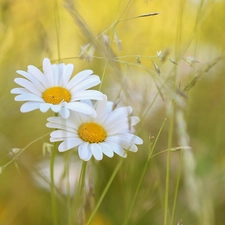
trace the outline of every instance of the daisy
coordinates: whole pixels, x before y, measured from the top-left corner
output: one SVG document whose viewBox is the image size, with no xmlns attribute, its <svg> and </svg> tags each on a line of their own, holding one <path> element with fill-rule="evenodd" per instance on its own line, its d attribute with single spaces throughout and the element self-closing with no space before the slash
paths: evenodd
<svg viewBox="0 0 225 225">
<path fill-rule="evenodd" d="M 94 90 L 86 90 L 99 84 L 101 79 L 96 75 L 92 75 L 93 71 L 91 70 L 86 70 L 82 71 L 77 74 L 71 79 L 74 67 L 73 64 L 69 64 L 65 65 L 64 63 L 56 64 L 51 65 L 50 60 L 46 57 L 43 61 L 43 74 L 37 67 L 30 65 L 28 67 L 28 72 L 20 70 L 16 72 L 25 78 L 17 78 L 13 81 L 22 87 L 18 88 L 11 89 L 11 94 L 18 94 L 15 98 L 16 101 L 27 101 L 20 108 L 21 112 L 27 112 L 32 111 L 38 109 L 42 112 L 46 112 L 50 109 L 54 112 L 60 114 L 64 118 L 68 118 L 70 114 L 70 111 L 74 111 L 79 112 L 93 116 L 93 117 L 97 115 L 95 111 L 91 106 L 79 101 L 86 99 L 98 100 L 102 100 L 103 96 L 101 92 Z"/>
<path fill-rule="evenodd" d="M 136 152 L 138 149 L 136 145 L 142 144 L 143 142 L 141 138 L 133 134 L 134 129 L 133 126 L 139 122 L 139 117 L 134 116 L 130 116 L 132 109 L 131 107 L 121 107 L 113 109 L 113 102 L 107 102 L 107 98 L 105 94 L 102 101 L 97 101 L 94 107 L 97 113 L 97 117 L 94 118 L 90 116 L 79 113 L 71 113 L 70 117 L 66 120 L 59 117 L 52 117 L 48 118 L 47 127 L 57 129 L 50 134 L 50 141 L 55 142 L 62 141 L 58 148 L 61 153 L 78 146 L 78 153 L 81 160 L 88 161 L 93 155 L 96 160 L 101 160 L 104 154 L 109 157 L 113 157 L 114 153 L 115 153 L 124 158 L 127 156 L 126 149 L 132 152 Z"/>
<path fill-rule="evenodd" d="M 65 158 L 60 156 L 56 156 L 54 163 L 54 181 L 56 189 L 61 193 L 65 195 L 66 195 L 70 194 L 72 198 L 74 195 L 74 191 L 77 191 L 78 184 L 81 170 L 82 164 L 81 160 L 77 157 L 73 155 L 66 161 L 67 165 L 66 167 L 65 164 Z M 45 160 L 45 161 L 38 162 L 35 166 L 36 169 L 32 172 L 33 178 L 35 182 L 39 187 L 43 188 L 48 191 L 51 191 L 50 186 L 51 180 L 50 167 L 49 160 Z M 88 193 L 90 190 L 90 181 L 89 177 L 85 177 L 85 189 Z M 67 173 L 66 170 L 67 169 L 69 170 L 67 175 L 64 175 Z M 68 191 L 68 184 L 69 186 L 69 190 L 71 191 Z"/>
</svg>

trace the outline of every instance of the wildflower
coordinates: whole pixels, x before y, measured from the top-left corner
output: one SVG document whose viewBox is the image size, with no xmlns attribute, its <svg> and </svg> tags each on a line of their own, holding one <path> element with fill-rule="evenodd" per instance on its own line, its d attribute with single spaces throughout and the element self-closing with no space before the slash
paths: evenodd
<svg viewBox="0 0 225 225">
<path fill-rule="evenodd" d="M 58 191 L 65 195 L 71 194 L 69 195 L 74 196 L 74 192 L 78 186 L 79 176 L 80 175 L 81 163 L 79 159 L 78 161 L 78 157 L 73 156 L 69 158 L 67 162 L 68 164 L 69 173 L 67 174 L 65 170 L 65 158 L 58 156 L 56 156 L 54 166 L 54 182 L 56 187 Z M 41 161 L 36 164 L 35 167 L 36 169 L 32 172 L 33 178 L 38 186 L 48 191 L 51 191 L 50 188 L 49 184 L 51 181 L 50 175 L 49 160 L 44 160 L 46 161 Z M 89 179 L 85 179 L 85 189 L 87 190 L 89 186 L 88 183 Z M 70 192 L 68 192 L 68 186 L 66 185 L 69 185 Z"/>
<path fill-rule="evenodd" d="M 43 73 L 37 68 L 29 64 L 27 72 L 20 70 L 16 72 L 25 78 L 17 78 L 13 81 L 23 87 L 21 88 L 15 88 L 11 90 L 11 94 L 19 94 L 15 98 L 16 101 L 27 101 L 20 108 L 21 112 L 27 112 L 32 111 L 39 108 L 41 112 L 46 112 L 50 109 L 54 112 L 60 114 L 64 118 L 68 118 L 71 111 L 76 111 L 93 116 L 97 116 L 95 110 L 89 105 L 79 101 L 84 99 L 101 100 L 103 95 L 101 92 L 94 90 L 86 90 L 100 83 L 100 78 L 96 75 L 92 75 L 93 71 L 91 70 L 86 70 L 82 71 L 77 74 L 71 79 L 72 73 L 74 68 L 73 64 L 69 64 L 65 65 L 64 63 L 56 64 L 51 65 L 50 60 L 46 57 L 43 61 Z"/>
<path fill-rule="evenodd" d="M 108 102 L 105 94 L 102 101 L 97 101 L 94 107 L 97 113 L 97 117 L 95 118 L 79 113 L 71 113 L 70 117 L 66 120 L 59 117 L 50 117 L 46 126 L 50 128 L 56 128 L 59 130 L 53 131 L 50 135 L 50 141 L 55 142 L 62 141 L 58 148 L 61 153 L 78 146 L 78 153 L 80 158 L 85 161 L 88 161 L 93 155 L 96 160 L 100 160 L 103 158 L 103 154 L 111 158 L 115 153 L 124 158 L 128 155 L 125 150 L 135 152 L 139 149 L 135 146 L 143 143 L 142 139 L 132 133 L 134 130 L 133 126 L 139 122 L 139 118 L 135 116 L 130 116 L 132 109 L 131 107 L 120 107 L 113 110 L 113 102 Z"/>
</svg>

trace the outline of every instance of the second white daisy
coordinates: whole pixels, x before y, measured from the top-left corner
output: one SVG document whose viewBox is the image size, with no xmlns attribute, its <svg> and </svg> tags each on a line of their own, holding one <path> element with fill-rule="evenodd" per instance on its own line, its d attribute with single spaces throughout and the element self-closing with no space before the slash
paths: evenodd
<svg viewBox="0 0 225 225">
<path fill-rule="evenodd" d="M 62 141 L 58 148 L 60 152 L 63 152 L 73 148 L 78 147 L 78 153 L 81 159 L 88 161 L 93 155 L 96 160 L 101 160 L 104 154 L 109 157 L 113 157 L 114 153 L 115 153 L 125 158 L 127 155 L 126 150 L 135 152 L 139 149 L 135 146 L 143 143 L 142 139 L 132 133 L 133 131 L 133 126 L 139 122 L 139 118 L 135 116 L 130 116 L 132 109 L 131 107 L 120 107 L 113 110 L 113 102 L 107 102 L 107 98 L 105 94 L 103 101 L 97 101 L 94 107 L 97 113 L 97 117 L 95 118 L 79 113 L 71 113 L 70 117 L 66 120 L 59 117 L 50 117 L 46 126 L 50 128 L 55 128 L 59 130 L 52 131 L 50 141 L 54 142 Z"/>
<path fill-rule="evenodd" d="M 14 81 L 22 87 L 20 88 L 15 88 L 11 90 L 11 93 L 19 95 L 15 97 L 15 101 L 27 101 L 21 107 L 21 112 L 28 112 L 36 109 L 40 109 L 43 113 L 50 109 L 56 113 L 58 113 L 64 118 L 68 118 L 70 114 L 70 111 L 74 111 L 79 112 L 93 116 L 97 116 L 95 110 L 91 106 L 79 101 L 86 99 L 101 100 L 103 95 L 101 92 L 94 90 L 86 90 L 100 83 L 100 79 L 97 75 L 93 75 L 93 70 L 86 70 L 82 71 L 77 74 L 71 79 L 74 67 L 73 64 L 69 64 L 65 65 L 64 63 L 56 64 L 51 65 L 50 60 L 46 57 L 43 61 L 43 73 L 36 67 L 32 65 L 28 66 L 28 72 L 20 70 L 16 72 L 25 78 L 16 78 Z"/>
</svg>

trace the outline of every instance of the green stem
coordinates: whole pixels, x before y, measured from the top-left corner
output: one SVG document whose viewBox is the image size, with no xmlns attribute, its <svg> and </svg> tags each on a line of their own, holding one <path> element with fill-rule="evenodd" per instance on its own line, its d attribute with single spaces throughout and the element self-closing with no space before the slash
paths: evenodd
<svg viewBox="0 0 225 225">
<path fill-rule="evenodd" d="M 180 153 L 179 164 L 178 169 L 176 182 L 175 193 L 173 205 L 171 219 L 170 225 L 173 225 L 173 223 L 175 212 L 176 207 L 177 199 L 179 188 L 181 174 L 181 170 L 183 158 L 183 151 L 182 149 Z"/>
<path fill-rule="evenodd" d="M 51 195 L 52 207 L 52 211 L 53 225 L 57 225 L 58 224 L 57 211 L 56 198 L 55 191 L 54 174 L 54 165 L 55 159 L 57 148 L 57 144 L 55 141 L 51 156 L 50 165 L 50 171 L 51 187 Z"/>
<path fill-rule="evenodd" d="M 125 159 L 121 159 L 117 165 L 117 166 L 114 171 L 109 180 L 104 190 L 103 191 L 102 196 L 101 194 L 100 198 L 97 203 L 94 210 L 93 211 L 87 223 L 86 224 L 86 225 L 90 225 L 90 224 L 96 213 L 104 198 L 110 186 L 116 175 L 122 164 L 124 160 Z"/>
<path fill-rule="evenodd" d="M 65 151 L 64 158 L 64 166 L 65 164 L 64 170 L 66 179 L 67 195 L 66 199 L 67 203 L 68 217 L 68 219 L 71 214 L 71 197 L 70 180 L 70 161 L 71 153 L 72 153 L 71 151 L 67 151 L 66 153 Z"/>
<path fill-rule="evenodd" d="M 20 151 L 14 155 L 13 154 L 13 158 L 5 164 L 2 166 L 0 166 L 0 173 L 2 173 L 5 168 L 11 164 L 11 163 L 16 161 L 16 160 L 19 156 L 21 154 L 28 148 L 35 143 L 41 140 L 46 136 L 50 134 L 50 132 L 48 132 L 48 133 L 34 140 L 28 144 L 24 148 L 20 149 Z"/>
<path fill-rule="evenodd" d="M 152 147 L 151 143 L 151 139 L 150 138 L 149 152 L 148 157 L 146 162 L 142 173 L 137 186 L 135 193 L 133 198 L 129 209 L 124 221 L 123 225 L 127 225 L 132 211 L 134 205 L 140 188 L 145 174 L 148 167 L 149 162 L 152 157 L 153 152 L 155 148 L 157 142 L 163 128 L 167 119 L 168 118 L 165 118 L 161 126 L 154 143 Z"/>
<path fill-rule="evenodd" d="M 107 65 L 108 64 L 108 60 L 106 60 L 105 63 L 103 72 L 100 85 L 99 87 L 99 91 L 101 91 L 103 82 L 105 77 Z"/>
<path fill-rule="evenodd" d="M 173 107 L 174 107 L 172 102 L 171 105 L 171 113 L 169 129 L 168 145 L 167 160 L 167 164 L 166 181 L 165 195 L 164 216 L 164 225 L 167 225 L 168 217 L 168 211 L 169 211 L 168 207 L 169 191 L 169 187 L 170 171 L 171 155 L 171 151 L 170 151 L 172 144 L 173 132 L 174 118 Z"/>
<path fill-rule="evenodd" d="M 87 166 L 87 162 L 83 161 L 81 170 L 80 175 L 78 186 L 78 191 L 76 195 L 76 198 L 74 198 L 78 200 L 82 195 L 84 188 L 86 173 Z M 78 205 L 79 205 L 79 201 L 76 201 L 75 204 Z"/>
<path fill-rule="evenodd" d="M 55 5 L 54 14 L 55 24 L 57 44 L 57 49 L 58 61 L 59 63 L 61 58 L 60 49 L 60 42 L 59 38 L 60 39 L 59 35 L 60 29 L 59 17 L 58 8 L 58 4 L 57 0 L 55 0 Z"/>
<path fill-rule="evenodd" d="M 68 225 L 73 225 L 76 220 L 77 216 L 79 216 L 79 210 L 82 206 L 83 208 L 83 193 L 85 181 L 87 165 L 87 162 L 83 161 L 79 179 L 78 186 L 75 186 L 74 194 L 75 196 L 73 201 L 72 210 L 70 211 L 74 212 L 73 214 L 69 215 Z"/>
<path fill-rule="evenodd" d="M 146 162 L 142 173 L 137 186 L 135 193 L 133 198 L 129 209 L 124 221 L 123 225 L 127 225 L 131 214 L 132 210 L 138 194 L 140 188 L 145 174 L 148 166 L 149 161 L 147 159 L 147 162 Z M 152 152 L 152 151 L 153 150 L 149 151 Z"/>
</svg>

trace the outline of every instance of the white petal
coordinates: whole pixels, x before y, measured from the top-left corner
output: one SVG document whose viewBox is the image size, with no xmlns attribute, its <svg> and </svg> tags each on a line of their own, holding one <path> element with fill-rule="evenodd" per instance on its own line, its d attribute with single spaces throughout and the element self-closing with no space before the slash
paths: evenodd
<svg viewBox="0 0 225 225">
<path fill-rule="evenodd" d="M 110 142 L 106 142 L 115 153 L 124 158 L 128 157 L 127 156 L 127 154 L 120 146 Z"/>
<path fill-rule="evenodd" d="M 97 118 L 95 119 L 100 118 L 101 118 L 105 110 L 107 103 L 107 96 L 105 95 L 103 95 L 103 100 L 97 101 L 95 105 L 95 109 L 97 113 Z"/>
<path fill-rule="evenodd" d="M 74 67 L 73 64 L 67 64 L 64 69 L 62 76 L 62 86 L 63 86 L 65 87 L 68 83 L 72 75 Z"/>
<path fill-rule="evenodd" d="M 63 86 L 63 72 L 66 65 L 63 63 L 61 63 L 55 66 L 59 67 L 58 68 L 59 77 L 58 78 L 58 82 L 57 86 Z"/>
<path fill-rule="evenodd" d="M 133 144 L 128 148 L 130 149 L 126 149 L 132 152 L 137 152 L 138 151 L 138 147 L 134 144 Z"/>
<path fill-rule="evenodd" d="M 38 88 L 40 92 L 42 92 L 46 89 L 44 85 L 43 87 L 43 84 L 36 78 L 38 77 L 36 77 L 32 74 L 21 70 L 17 70 L 17 73 L 21 75 L 33 83 L 37 88 L 37 90 Z"/>
<path fill-rule="evenodd" d="M 18 94 L 31 93 L 31 92 L 24 88 L 15 88 L 11 90 L 11 93 L 14 94 Z"/>
<path fill-rule="evenodd" d="M 65 138 L 61 137 L 57 138 L 53 137 L 50 137 L 50 142 L 60 142 L 65 140 Z"/>
<path fill-rule="evenodd" d="M 60 115 L 65 119 L 66 119 L 70 116 L 70 112 L 69 109 L 65 108 L 67 107 L 62 107 L 60 111 L 59 112 Z"/>
<path fill-rule="evenodd" d="M 118 136 L 109 136 L 111 137 L 107 137 L 106 142 L 108 142 L 108 141 L 115 144 L 120 146 L 121 147 L 126 150 L 131 150 L 129 151 L 136 152 L 138 150 L 136 146 L 135 144 L 134 146 L 134 142 L 131 141 L 131 143 L 129 140 L 123 139 Z"/>
<path fill-rule="evenodd" d="M 71 132 L 75 132 L 75 129 L 73 128 L 71 128 L 65 125 L 54 123 L 48 122 L 46 125 L 46 127 L 51 128 L 57 129 L 61 129 Z"/>
<path fill-rule="evenodd" d="M 115 155 L 114 154 L 112 150 L 109 145 L 105 144 L 107 143 L 101 142 L 103 143 L 99 143 L 99 147 L 100 146 L 103 153 L 107 156 L 111 158 Z"/>
<path fill-rule="evenodd" d="M 54 80 L 52 68 L 50 60 L 48 58 L 44 58 L 43 63 L 43 68 L 44 74 L 46 77 L 50 85 L 50 86 L 54 86 Z"/>
<path fill-rule="evenodd" d="M 62 152 L 66 151 L 75 147 L 79 145 L 83 142 L 80 138 L 68 138 L 60 144 L 58 148 L 59 151 Z"/>
<path fill-rule="evenodd" d="M 90 159 L 92 155 L 90 148 L 88 143 L 84 142 L 82 144 L 78 146 L 78 152 L 79 156 L 82 160 L 86 161 L 90 160 Z"/>
<path fill-rule="evenodd" d="M 74 96 L 71 100 L 71 101 L 82 100 L 88 99 L 97 100 L 101 100 L 103 99 L 103 95 L 100 91 L 92 90 L 85 90 L 87 91 L 83 91 L 75 93 L 74 92 Z M 73 96 L 73 93 L 72 94 Z"/>
<path fill-rule="evenodd" d="M 113 107 L 113 103 L 111 102 L 107 102 L 106 107 L 102 116 L 97 116 L 97 118 L 96 118 L 100 124 L 102 124 L 105 128 L 106 126 L 104 124 L 108 117 L 110 112 L 111 112 Z"/>
<path fill-rule="evenodd" d="M 25 103 L 21 106 L 20 111 L 23 112 L 23 113 L 32 111 L 38 109 L 40 107 L 40 103 L 38 102 L 27 102 Z"/>
<path fill-rule="evenodd" d="M 63 130 L 55 130 L 57 131 L 53 131 L 50 135 L 51 137 L 56 138 L 75 138 L 73 137 L 78 138 L 76 134 L 75 133 Z"/>
<path fill-rule="evenodd" d="M 121 121 L 120 122 L 120 123 L 113 121 L 112 120 L 111 124 L 105 125 L 105 127 L 107 128 L 107 132 L 110 136 L 111 135 L 124 132 L 125 131 L 131 130 L 132 126 L 137 123 L 141 120 L 139 118 L 134 116 L 134 117 L 127 118 L 127 120 Z"/>
<path fill-rule="evenodd" d="M 118 116 L 117 120 L 115 119 L 111 121 L 110 122 L 109 124 L 107 120 L 104 124 L 104 128 L 105 127 L 108 134 L 111 135 L 118 133 L 119 133 L 124 130 L 128 130 L 130 127 L 131 129 L 130 118 L 125 117 L 119 118 Z M 106 123 L 108 124 L 105 124 Z"/>
<path fill-rule="evenodd" d="M 24 93 L 24 94 L 19 95 L 15 97 L 15 101 L 31 101 L 44 102 L 42 98 L 36 95 L 28 93 Z"/>
<path fill-rule="evenodd" d="M 103 154 L 101 148 L 98 144 L 94 143 L 92 143 L 91 145 L 90 143 L 90 148 L 92 153 L 96 160 L 102 160 L 103 156 Z"/>
<path fill-rule="evenodd" d="M 57 124 L 62 126 L 62 128 L 63 130 L 65 126 L 66 127 L 77 130 L 77 129 L 80 124 L 77 124 L 76 121 L 70 120 L 68 119 L 66 120 L 60 117 L 50 117 L 46 120 L 54 124 Z"/>
<path fill-rule="evenodd" d="M 96 75 L 91 75 L 90 77 L 78 84 L 74 87 L 71 90 L 72 93 L 75 92 L 83 91 L 90 88 L 95 86 L 99 84 L 101 82 L 99 77 Z M 69 89 L 68 86 L 67 88 Z"/>
<path fill-rule="evenodd" d="M 93 118 L 89 116 L 91 115 L 87 115 L 83 113 L 81 113 L 74 111 L 71 110 L 70 112 L 70 116 L 69 119 L 74 122 L 74 125 L 75 123 L 77 128 L 81 126 L 84 123 L 91 120 Z"/>
<path fill-rule="evenodd" d="M 140 122 L 140 118 L 136 116 L 131 116 L 130 118 L 130 122 L 131 126 L 133 126 Z"/>
<path fill-rule="evenodd" d="M 75 134 L 76 133 L 77 133 L 75 129 L 73 128 L 71 128 L 65 125 L 54 123 L 48 122 L 46 125 L 46 127 L 51 128 L 58 129 L 62 129 L 70 132 L 74 132 L 74 136 Z M 76 136 L 78 137 L 77 134 Z"/>
<path fill-rule="evenodd" d="M 23 78 L 16 78 L 14 79 L 15 83 L 16 83 L 30 91 L 32 93 L 39 96 L 42 96 L 41 92 L 37 89 L 35 85 L 29 81 Z"/>
<path fill-rule="evenodd" d="M 107 113 L 107 114 L 111 112 L 113 108 L 113 103 L 114 102 L 108 101 L 106 106 L 105 113 Z"/>
<path fill-rule="evenodd" d="M 119 108 L 118 108 L 111 112 L 109 116 L 105 122 L 105 126 L 106 125 L 110 123 L 113 123 L 119 119 L 120 118 L 125 118 L 129 116 L 132 111 L 132 107 L 121 107 Z"/>
<path fill-rule="evenodd" d="M 50 117 L 46 120 L 53 123 L 55 123 L 60 124 L 68 126 L 72 128 L 75 126 L 76 128 L 74 121 L 72 121 L 68 119 L 66 120 L 60 117 L 59 117 L 53 116 L 55 117 Z"/>
<path fill-rule="evenodd" d="M 143 144 L 143 140 L 139 137 L 133 134 L 127 133 L 124 133 L 116 135 L 119 136 L 121 138 L 125 139 L 130 142 L 132 142 L 139 145 Z"/>
<path fill-rule="evenodd" d="M 62 106 L 60 105 L 51 105 L 51 110 L 56 113 L 57 113 L 61 110 Z"/>
<path fill-rule="evenodd" d="M 35 78 L 39 80 L 42 85 L 46 88 L 48 88 L 50 85 L 47 79 L 44 75 L 39 69 L 34 66 L 30 65 L 29 67 L 28 65 L 28 72 L 32 74 L 34 77 L 35 75 Z"/>
<path fill-rule="evenodd" d="M 84 80 L 94 72 L 91 70 L 85 70 L 83 71 L 82 71 L 76 74 L 69 82 L 67 86 L 68 90 L 72 89 L 75 86 Z"/>
<path fill-rule="evenodd" d="M 43 112 L 47 112 L 50 108 L 52 104 L 46 103 L 41 103 L 40 106 L 40 111 Z"/>
<path fill-rule="evenodd" d="M 54 86 L 62 86 L 60 83 L 60 78 L 61 80 L 59 72 L 59 65 L 53 64 L 52 67 L 52 69 L 54 77 Z"/>
<path fill-rule="evenodd" d="M 81 100 L 80 101 L 80 102 L 90 105 L 92 108 L 93 106 L 93 104 L 91 100 L 89 99 L 83 99 Z"/>
<path fill-rule="evenodd" d="M 79 112 L 96 117 L 96 114 L 97 116 L 95 109 L 90 106 L 84 103 L 80 102 L 69 102 L 65 107 L 69 109 L 74 111 Z"/>
</svg>

